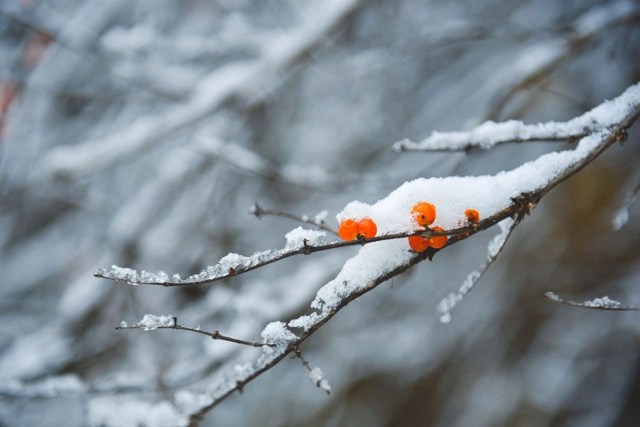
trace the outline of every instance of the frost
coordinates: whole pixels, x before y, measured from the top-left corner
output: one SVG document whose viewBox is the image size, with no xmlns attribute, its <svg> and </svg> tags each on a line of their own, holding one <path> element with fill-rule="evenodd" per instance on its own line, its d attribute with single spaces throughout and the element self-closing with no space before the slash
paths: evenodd
<svg viewBox="0 0 640 427">
<path fill-rule="evenodd" d="M 119 325 L 120 328 L 128 328 L 128 325 L 126 321 L 121 321 Z"/>
<path fill-rule="evenodd" d="M 285 235 L 286 241 L 285 250 L 294 250 L 309 246 L 317 246 L 325 243 L 326 232 L 322 231 L 305 229 L 301 227 L 298 227 Z"/>
<path fill-rule="evenodd" d="M 332 393 L 331 392 L 331 387 L 324 375 L 321 369 L 317 367 L 312 367 L 309 371 L 309 376 L 313 383 L 319 388 L 323 390 L 328 394 Z"/>
<path fill-rule="evenodd" d="M 170 315 L 161 315 L 161 316 L 150 314 L 146 314 L 138 324 L 134 325 L 140 327 L 145 331 L 155 330 L 159 328 L 173 327 L 175 323 L 175 318 Z"/>
</svg>

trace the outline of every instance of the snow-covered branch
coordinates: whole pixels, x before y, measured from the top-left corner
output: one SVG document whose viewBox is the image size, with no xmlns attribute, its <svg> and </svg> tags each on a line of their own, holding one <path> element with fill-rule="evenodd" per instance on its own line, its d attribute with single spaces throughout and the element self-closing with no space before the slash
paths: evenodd
<svg viewBox="0 0 640 427">
<path fill-rule="evenodd" d="M 626 305 L 618 301 L 611 299 L 607 296 L 592 299 L 587 301 L 579 302 L 567 300 L 552 292 L 547 292 L 543 295 L 551 301 L 565 305 L 576 307 L 606 311 L 640 311 L 640 307 L 630 306 L 632 305 Z"/>
<path fill-rule="evenodd" d="M 640 91 L 639 87 L 635 84 L 614 100 L 604 102 L 587 113 L 566 122 L 549 122 L 534 124 L 525 124 L 520 121 L 513 120 L 497 123 L 490 120 L 469 131 L 459 132 L 434 132 L 427 138 L 419 142 L 415 142 L 408 140 L 398 142 L 393 145 L 394 151 L 467 151 L 475 149 L 489 149 L 499 144 L 544 141 L 562 141 L 575 142 L 590 134 L 605 130 L 623 121 L 630 108 L 636 108 L 639 102 L 638 98 Z"/>
<path fill-rule="evenodd" d="M 216 331 L 210 332 L 202 330 L 198 327 L 191 327 L 178 324 L 177 316 L 166 315 L 160 316 L 151 314 L 147 314 L 138 322 L 133 324 L 129 324 L 123 321 L 116 329 L 119 330 L 125 330 L 138 329 L 146 331 L 150 331 L 160 329 L 170 329 L 187 331 L 200 334 L 205 335 L 215 340 L 219 340 L 254 347 L 273 346 L 273 344 L 268 343 L 252 342 L 224 335 Z"/>
</svg>

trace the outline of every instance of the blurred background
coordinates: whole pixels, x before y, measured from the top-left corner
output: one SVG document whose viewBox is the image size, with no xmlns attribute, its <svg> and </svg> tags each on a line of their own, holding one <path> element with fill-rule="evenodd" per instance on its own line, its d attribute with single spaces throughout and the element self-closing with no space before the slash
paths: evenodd
<svg viewBox="0 0 640 427">
<path fill-rule="evenodd" d="M 286 260 L 212 286 L 180 288 L 132 287 L 91 277 L 96 268 L 114 265 L 186 275 L 198 272 L 230 252 L 245 254 L 284 246 L 284 234 L 299 225 L 276 217 L 255 218 L 248 211 L 253 203 L 311 217 L 326 210 L 329 225 L 336 227 L 335 215 L 351 199 L 373 203 L 407 180 L 419 177 L 489 174 L 511 169 L 548 151 L 572 148 L 569 144 L 545 143 L 502 146 L 485 153 L 392 153 L 390 144 L 404 138 L 421 139 L 432 131 L 466 130 L 486 120 L 562 121 L 579 115 L 640 80 L 640 4 L 636 1 L 473 0 L 329 1 L 163 0 L 0 0 L 0 426 L 179 426 L 193 393 L 210 390 L 239 364 L 256 359 L 259 351 L 176 331 L 115 331 L 120 321 L 137 322 L 146 313 L 178 315 L 180 322 L 254 341 L 267 323 L 305 314 L 316 292 L 358 248 L 347 248 Z M 598 160 L 551 192 L 515 232 L 500 258 L 454 313 L 450 325 L 439 324 L 435 305 L 485 260 L 487 243 L 498 231 L 491 229 L 453 247 L 354 302 L 302 346 L 306 359 L 323 370 L 334 391 L 329 398 L 314 386 L 298 360 L 285 360 L 208 415 L 203 426 L 640 426 L 640 314 L 592 311 L 555 304 L 542 297 L 549 290 L 576 301 L 605 296 L 640 306 L 640 210 L 636 204 L 619 232 L 612 220 L 640 178 L 638 124 L 624 146 L 615 145 Z"/>
</svg>

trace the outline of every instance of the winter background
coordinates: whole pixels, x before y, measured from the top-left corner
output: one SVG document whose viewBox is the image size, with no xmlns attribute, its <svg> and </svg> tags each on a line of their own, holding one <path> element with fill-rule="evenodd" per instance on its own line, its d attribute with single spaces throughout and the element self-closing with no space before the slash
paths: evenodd
<svg viewBox="0 0 640 427">
<path fill-rule="evenodd" d="M 304 315 L 319 288 L 334 277 L 359 248 L 349 247 L 280 261 L 255 271 L 208 286 L 176 288 L 129 286 L 92 277 L 96 268 L 117 265 L 186 276 L 215 263 L 230 252 L 248 254 L 285 245 L 285 234 L 300 224 L 280 218 L 251 216 L 252 204 L 322 218 L 336 228 L 336 216 L 352 199 L 374 204 L 409 179 L 498 173 L 570 144 L 562 143 L 515 144 L 469 153 L 393 153 L 390 146 L 405 137 L 418 141 L 434 131 L 466 130 L 487 120 L 568 120 L 615 96 L 640 79 L 640 4 L 633 1 L 474 0 L 384 1 L 334 0 L 294 1 L 0 0 L 0 426 L 172 426 L 213 387 L 259 355 L 260 351 L 179 331 L 115 331 L 121 321 L 135 323 L 148 313 L 177 315 L 180 322 L 255 342 L 268 323 Z M 640 419 L 640 314 L 592 311 L 555 304 L 542 296 L 548 290 L 580 301 L 606 295 L 629 304 L 640 305 L 640 212 L 637 204 L 619 211 L 640 177 L 637 125 L 626 144 L 612 146 L 603 156 L 551 192 L 517 229 L 496 263 L 454 313 L 450 324 L 439 323 L 436 305 L 486 259 L 487 244 L 498 232 L 497 226 L 452 247 L 356 300 L 303 345 L 304 358 L 322 369 L 332 389 L 330 397 L 314 386 L 299 360 L 285 360 L 209 413 L 202 426 L 637 426 Z"/>
</svg>

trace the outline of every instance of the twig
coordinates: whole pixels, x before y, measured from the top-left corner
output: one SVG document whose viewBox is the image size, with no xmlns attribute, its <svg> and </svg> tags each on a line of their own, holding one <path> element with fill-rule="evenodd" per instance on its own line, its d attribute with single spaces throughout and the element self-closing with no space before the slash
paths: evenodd
<svg viewBox="0 0 640 427">
<path fill-rule="evenodd" d="M 640 307 L 637 307 L 629 305 L 625 305 L 617 301 L 611 299 L 606 296 L 583 302 L 578 302 L 564 299 L 552 292 L 547 292 L 543 295 L 551 301 L 570 306 L 591 309 L 605 311 L 640 311 Z"/>
<path fill-rule="evenodd" d="M 332 228 L 328 226 L 324 220 L 318 221 L 314 218 L 312 219 L 305 215 L 301 216 L 286 212 L 268 208 L 265 208 L 256 203 L 250 207 L 250 213 L 259 218 L 262 216 L 267 215 L 279 217 L 289 219 L 295 221 L 304 223 L 312 225 L 317 227 L 332 234 L 337 235 L 337 231 Z"/>
<path fill-rule="evenodd" d="M 302 364 L 308 372 L 311 379 L 314 382 L 315 386 L 325 391 L 328 396 L 331 392 L 331 387 L 325 377 L 321 369 L 320 368 L 312 366 L 303 356 L 300 348 L 296 346 L 293 350 L 294 355 L 300 360 Z"/>
<path fill-rule="evenodd" d="M 440 321 L 443 323 L 449 323 L 451 319 L 450 312 L 475 286 L 498 257 L 502 251 L 513 231 L 520 222 L 521 218 L 510 222 L 509 228 L 504 228 L 502 233 L 496 236 L 489 246 L 489 252 L 487 261 L 481 266 L 479 270 L 473 272 L 468 275 L 463 283 L 457 291 L 449 294 L 446 298 L 442 299 L 436 308 L 440 314 Z M 502 223 L 499 225 L 502 227 Z"/>
<path fill-rule="evenodd" d="M 215 340 L 219 340 L 254 347 L 263 347 L 265 346 L 274 347 L 274 344 L 267 343 L 253 342 L 227 336 L 220 334 L 217 330 L 212 332 L 204 331 L 198 328 L 195 328 L 178 324 L 176 316 L 172 316 L 173 324 L 167 325 L 157 325 L 149 330 L 162 329 L 168 329 L 188 331 L 208 336 Z M 139 323 L 137 324 L 129 325 L 123 324 L 115 328 L 117 330 L 130 330 L 134 329 L 145 330 L 145 326 Z"/>
</svg>

